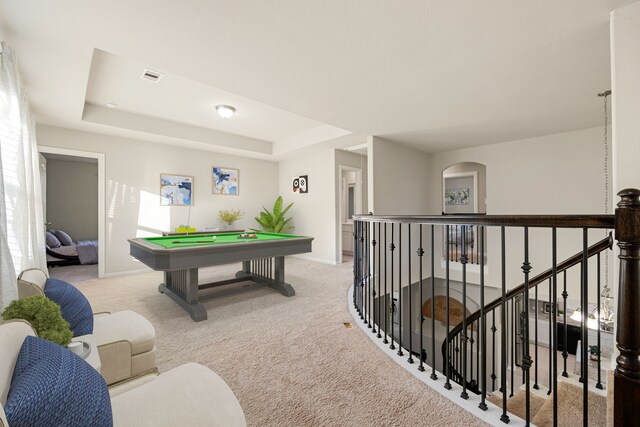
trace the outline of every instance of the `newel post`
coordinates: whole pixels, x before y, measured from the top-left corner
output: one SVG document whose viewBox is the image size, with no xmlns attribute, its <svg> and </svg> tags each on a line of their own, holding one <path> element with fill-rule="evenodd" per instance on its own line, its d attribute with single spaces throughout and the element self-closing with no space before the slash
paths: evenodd
<svg viewBox="0 0 640 427">
<path fill-rule="evenodd" d="M 634 425 L 638 422 L 638 411 L 640 407 L 640 189 L 624 189 L 617 194 L 621 198 L 615 213 L 615 235 L 620 251 L 619 288 L 617 298 L 617 329 L 616 340 L 620 355 L 616 358 L 617 365 L 614 375 L 614 425 L 618 427 Z"/>
</svg>

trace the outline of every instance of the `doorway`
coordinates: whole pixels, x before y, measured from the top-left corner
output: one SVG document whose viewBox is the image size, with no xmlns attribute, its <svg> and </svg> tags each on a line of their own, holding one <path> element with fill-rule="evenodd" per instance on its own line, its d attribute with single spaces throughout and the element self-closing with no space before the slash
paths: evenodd
<svg viewBox="0 0 640 427">
<path fill-rule="evenodd" d="M 354 245 L 353 236 L 353 215 L 359 214 L 363 213 L 362 180 L 362 169 L 348 166 L 340 165 L 340 183 L 339 210 L 340 224 L 339 243 L 341 250 L 341 262 L 351 262 L 353 258 L 353 249 Z"/>
<path fill-rule="evenodd" d="M 51 147 L 39 146 L 41 158 L 41 174 L 43 197 L 43 212 L 47 229 L 57 238 L 53 240 L 55 247 L 60 241 L 60 246 L 51 249 L 48 240 L 47 261 L 51 277 L 62 279 L 75 284 L 82 281 L 98 277 L 102 278 L 105 274 L 105 215 L 104 193 L 105 183 L 105 154 Z"/>
</svg>

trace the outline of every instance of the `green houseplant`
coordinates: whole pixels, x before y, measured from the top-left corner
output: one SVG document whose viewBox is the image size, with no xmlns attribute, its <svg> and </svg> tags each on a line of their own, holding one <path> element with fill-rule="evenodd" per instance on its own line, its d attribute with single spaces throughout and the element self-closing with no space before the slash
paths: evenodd
<svg viewBox="0 0 640 427">
<path fill-rule="evenodd" d="M 12 301 L 2 313 L 3 320 L 20 319 L 28 321 L 36 331 L 39 337 L 51 341 L 60 345 L 65 346 L 70 343 L 73 336 L 69 323 L 63 319 L 60 306 L 44 296 L 38 295 Z"/>
<path fill-rule="evenodd" d="M 243 217 L 244 213 L 240 210 L 219 210 L 218 215 L 219 219 L 225 223 L 230 227 L 237 221 Z"/>
<path fill-rule="evenodd" d="M 294 203 L 290 203 L 286 208 L 282 209 L 283 203 L 282 196 L 279 196 L 276 200 L 273 207 L 273 211 L 270 211 L 263 207 L 263 210 L 258 217 L 254 218 L 260 225 L 265 232 L 285 233 L 295 228 L 289 224 L 293 217 L 285 218 L 286 213 Z"/>
</svg>

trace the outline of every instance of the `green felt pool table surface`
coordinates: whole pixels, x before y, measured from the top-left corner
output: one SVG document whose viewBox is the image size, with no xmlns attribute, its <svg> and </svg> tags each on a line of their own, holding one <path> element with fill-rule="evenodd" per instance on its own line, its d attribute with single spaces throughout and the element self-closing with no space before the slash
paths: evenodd
<svg viewBox="0 0 640 427">
<path fill-rule="evenodd" d="M 168 236 L 144 238 L 143 240 L 160 246 L 167 249 L 200 246 L 215 246 L 234 243 L 235 244 L 242 243 L 246 243 L 258 241 L 269 241 L 301 237 L 300 236 L 261 232 L 253 232 L 258 238 L 239 238 L 240 233 L 207 234 L 176 236 Z"/>
</svg>

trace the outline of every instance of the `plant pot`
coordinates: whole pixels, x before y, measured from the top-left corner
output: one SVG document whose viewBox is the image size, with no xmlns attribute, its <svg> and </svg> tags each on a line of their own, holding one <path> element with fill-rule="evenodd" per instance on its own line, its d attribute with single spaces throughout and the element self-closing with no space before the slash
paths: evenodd
<svg viewBox="0 0 640 427">
<path fill-rule="evenodd" d="M 599 360 L 599 356 L 596 354 L 590 354 L 590 359 L 593 361 L 597 361 Z"/>
</svg>

